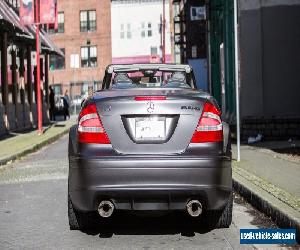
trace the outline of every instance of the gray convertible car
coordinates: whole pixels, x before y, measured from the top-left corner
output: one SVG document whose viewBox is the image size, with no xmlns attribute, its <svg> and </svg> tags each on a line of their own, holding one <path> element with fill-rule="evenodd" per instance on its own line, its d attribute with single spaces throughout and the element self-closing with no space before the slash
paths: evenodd
<svg viewBox="0 0 300 250">
<path fill-rule="evenodd" d="M 72 127 L 69 134 L 68 212 L 70 229 L 89 229 L 95 220 L 103 221 L 108 217 L 113 216 L 116 210 L 130 210 L 137 213 L 141 211 L 169 211 L 180 210 L 213 228 L 229 227 L 232 220 L 232 206 L 233 202 L 230 135 L 228 125 L 221 120 L 221 112 L 214 98 L 207 93 L 197 89 L 192 68 L 188 65 L 160 64 L 134 64 L 130 65 L 111 65 L 107 67 L 103 82 L 102 90 L 95 92 L 82 103 L 77 125 Z"/>
</svg>

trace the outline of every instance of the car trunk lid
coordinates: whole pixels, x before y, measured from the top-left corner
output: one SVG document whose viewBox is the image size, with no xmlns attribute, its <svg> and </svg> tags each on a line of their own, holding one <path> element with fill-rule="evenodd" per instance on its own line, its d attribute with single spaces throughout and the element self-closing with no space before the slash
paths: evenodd
<svg viewBox="0 0 300 250">
<path fill-rule="evenodd" d="M 139 89 L 137 90 L 121 90 L 104 91 L 100 92 L 94 97 L 99 115 L 114 149 L 121 154 L 179 154 L 185 151 L 189 144 L 198 122 L 207 96 L 203 93 L 198 91 L 177 89 L 163 90 L 157 89 L 145 90 Z"/>
</svg>

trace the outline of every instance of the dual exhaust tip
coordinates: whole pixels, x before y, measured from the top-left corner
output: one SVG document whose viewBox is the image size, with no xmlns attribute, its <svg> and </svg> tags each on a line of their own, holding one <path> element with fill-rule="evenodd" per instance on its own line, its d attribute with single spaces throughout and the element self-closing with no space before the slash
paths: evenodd
<svg viewBox="0 0 300 250">
<path fill-rule="evenodd" d="M 186 210 L 191 217 L 197 217 L 201 215 L 203 210 L 202 208 L 202 204 L 197 200 L 190 200 L 186 205 Z"/>
<path fill-rule="evenodd" d="M 101 217 L 106 218 L 110 217 L 113 213 L 115 208 L 114 204 L 110 201 L 108 200 L 104 200 L 100 202 L 98 208 L 98 212 Z M 202 208 L 202 204 L 197 200 L 190 200 L 186 205 L 186 210 L 191 217 L 197 217 L 201 215 L 203 210 Z"/>
<path fill-rule="evenodd" d="M 98 212 L 101 217 L 106 218 L 110 217 L 112 215 L 115 208 L 114 204 L 110 201 L 108 200 L 104 200 L 100 202 L 98 208 Z"/>
</svg>

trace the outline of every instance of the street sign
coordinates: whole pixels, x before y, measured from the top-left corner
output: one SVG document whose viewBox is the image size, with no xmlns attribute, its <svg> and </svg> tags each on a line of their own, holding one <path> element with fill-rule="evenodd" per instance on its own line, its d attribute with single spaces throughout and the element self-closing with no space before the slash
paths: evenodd
<svg viewBox="0 0 300 250">
<path fill-rule="evenodd" d="M 53 24 L 55 23 L 56 15 L 56 0 L 40 0 L 40 23 L 43 24 Z"/>
</svg>

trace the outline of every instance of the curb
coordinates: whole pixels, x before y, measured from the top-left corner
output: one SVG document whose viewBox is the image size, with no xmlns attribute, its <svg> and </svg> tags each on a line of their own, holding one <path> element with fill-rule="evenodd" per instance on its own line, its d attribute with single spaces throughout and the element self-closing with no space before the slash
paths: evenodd
<svg viewBox="0 0 300 250">
<path fill-rule="evenodd" d="M 67 134 L 70 129 L 69 127 L 61 132 L 51 137 L 46 140 L 29 147 L 25 149 L 10 156 L 0 159 L 0 169 L 5 165 L 10 162 L 12 162 L 22 157 L 31 153 L 35 152 L 45 146 L 54 142 L 60 138 L 64 135 Z"/>
<path fill-rule="evenodd" d="M 272 201 L 263 196 L 263 190 L 260 192 L 249 187 L 243 183 L 243 184 L 239 181 L 233 177 L 233 189 L 243 197 L 248 202 L 257 209 L 262 212 L 268 216 L 270 216 L 273 221 L 281 228 L 296 228 L 296 241 L 300 244 L 300 218 L 295 217 L 293 214 L 288 211 L 288 209 L 284 210 L 277 205 L 271 202 Z"/>
</svg>

